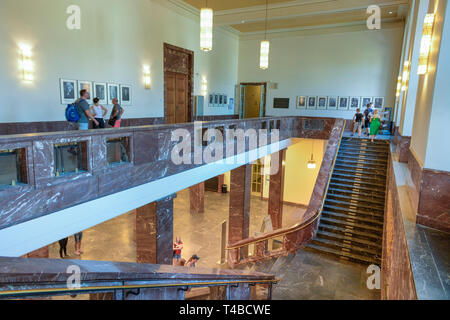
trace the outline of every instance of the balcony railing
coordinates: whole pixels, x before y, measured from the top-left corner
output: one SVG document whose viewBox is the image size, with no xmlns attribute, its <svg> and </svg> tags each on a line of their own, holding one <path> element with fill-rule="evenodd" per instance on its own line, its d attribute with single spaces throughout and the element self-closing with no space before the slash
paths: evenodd
<svg viewBox="0 0 450 320">
<path fill-rule="evenodd" d="M 328 139 L 337 120 L 328 118 L 286 117 L 200 122 L 200 128 L 193 123 L 170 125 L 156 125 L 115 129 L 55 132 L 49 133 L 0 136 L 0 153 L 10 150 L 20 150 L 19 165 L 12 164 L 20 172 L 14 184 L 14 178 L 6 177 L 8 185 L 0 189 L 0 230 L 68 208 L 192 169 L 204 165 L 205 161 L 199 164 L 194 161 L 194 153 L 189 154 L 192 163 L 178 165 L 171 161 L 171 152 L 179 142 L 172 139 L 172 133 L 178 129 L 184 129 L 188 134 L 192 146 L 197 146 L 203 152 L 208 145 L 194 139 L 202 136 L 204 129 L 215 129 L 223 134 L 223 154 L 226 155 L 227 146 L 236 146 L 236 139 L 228 134 L 229 130 L 240 129 L 245 131 L 252 129 L 257 132 L 267 129 L 268 135 L 268 142 L 262 141 L 259 136 L 255 146 L 246 139 L 244 153 L 265 144 L 270 144 L 275 130 L 278 130 L 280 141 L 292 138 L 307 138 Z"/>
<path fill-rule="evenodd" d="M 92 261 L 13 258 L 0 258 L 0 299 L 38 299 L 69 295 L 101 295 L 102 299 L 119 300 L 185 300 L 186 292 L 194 288 L 209 288 L 210 299 L 219 300 L 242 300 L 257 299 L 264 300 L 271 299 L 272 285 L 278 281 L 273 275 L 256 272 L 200 268 L 175 267 L 167 265 L 158 265 Z"/>
</svg>

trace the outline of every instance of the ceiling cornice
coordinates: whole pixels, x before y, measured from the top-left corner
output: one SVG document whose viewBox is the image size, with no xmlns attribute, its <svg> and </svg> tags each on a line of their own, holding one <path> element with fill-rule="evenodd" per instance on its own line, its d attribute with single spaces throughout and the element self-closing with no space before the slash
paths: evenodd
<svg viewBox="0 0 450 320">
<path fill-rule="evenodd" d="M 305 2 L 297 2 L 280 3 L 269 5 L 269 20 L 274 20 L 298 17 L 342 12 L 360 9 L 366 9 L 371 5 L 375 4 L 381 7 L 401 5 L 408 5 L 410 0 L 313 0 Z M 265 10 L 265 6 L 257 6 L 239 9 L 215 11 L 215 25 L 234 25 L 242 23 L 242 21 L 249 22 L 256 22 L 265 20 L 266 16 Z M 336 4 L 341 5 L 336 8 Z"/>
<path fill-rule="evenodd" d="M 199 23 L 200 23 L 200 10 L 188 4 L 181 0 L 148 0 L 154 2 L 155 2 L 182 15 L 191 19 Z M 221 25 L 223 26 L 214 25 L 214 30 L 229 35 L 237 40 L 241 32 L 233 28 L 228 25 Z"/>
<path fill-rule="evenodd" d="M 364 23 L 342 24 L 325 25 L 310 27 L 306 27 L 283 29 L 276 30 L 270 31 L 267 35 L 268 39 L 280 38 L 289 37 L 295 37 L 315 35 L 330 34 L 336 33 L 357 32 L 365 31 L 370 32 L 377 32 L 389 29 L 395 29 L 404 27 L 404 21 L 402 20 L 393 21 L 385 22 L 381 25 L 383 26 L 381 30 L 368 30 L 365 21 Z M 253 33 L 241 33 L 240 40 L 244 41 L 261 40 L 262 33 L 258 32 Z"/>
</svg>

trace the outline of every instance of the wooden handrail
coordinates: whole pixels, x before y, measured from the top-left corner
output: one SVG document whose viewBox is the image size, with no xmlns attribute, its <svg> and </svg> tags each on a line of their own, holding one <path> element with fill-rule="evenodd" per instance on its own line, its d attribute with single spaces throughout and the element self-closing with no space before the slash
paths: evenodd
<svg viewBox="0 0 450 320">
<path fill-rule="evenodd" d="M 339 142 L 333 161 L 331 169 L 329 172 L 328 177 L 327 186 L 324 193 L 320 209 L 315 213 L 315 215 L 306 222 L 300 223 L 288 228 L 280 229 L 271 232 L 257 237 L 248 238 L 243 240 L 238 241 L 226 247 L 226 250 L 231 250 L 236 249 L 250 245 L 256 243 L 268 240 L 274 238 L 297 232 L 307 227 L 320 217 L 323 209 L 325 199 L 328 192 L 329 187 L 332 175 L 340 147 L 346 124 L 346 120 L 345 119 L 343 125 Z"/>
</svg>

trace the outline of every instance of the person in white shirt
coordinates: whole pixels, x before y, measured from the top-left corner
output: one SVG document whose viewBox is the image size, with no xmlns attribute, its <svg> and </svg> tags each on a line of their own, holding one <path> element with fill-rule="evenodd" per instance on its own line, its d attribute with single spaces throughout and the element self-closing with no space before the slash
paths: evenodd
<svg viewBox="0 0 450 320">
<path fill-rule="evenodd" d="M 93 102 L 95 103 L 90 108 L 91 113 L 97 121 L 99 125 L 94 124 L 94 129 L 101 129 L 105 128 L 105 124 L 104 119 L 108 111 L 104 106 L 99 104 L 99 98 L 94 98 Z"/>
</svg>

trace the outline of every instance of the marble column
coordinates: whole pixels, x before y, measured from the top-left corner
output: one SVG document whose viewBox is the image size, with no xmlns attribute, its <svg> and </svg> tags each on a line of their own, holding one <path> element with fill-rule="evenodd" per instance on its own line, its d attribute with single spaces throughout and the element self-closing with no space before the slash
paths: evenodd
<svg viewBox="0 0 450 320">
<path fill-rule="evenodd" d="M 284 165 L 286 154 L 286 150 L 280 150 L 276 156 L 272 155 L 271 164 L 270 186 L 269 189 L 268 212 L 272 222 L 273 230 L 280 229 L 282 226 L 282 215 L 283 207 L 284 191 L 284 187 L 285 165 Z"/>
<path fill-rule="evenodd" d="M 172 195 L 168 197 L 141 207 L 136 210 L 135 230 L 136 241 L 137 259 L 137 263 L 164 264 L 172 264 L 173 250 L 173 200 L 177 195 Z"/>
<path fill-rule="evenodd" d="M 205 184 L 203 181 L 202 183 L 192 186 L 189 188 L 190 192 L 190 210 L 191 214 L 203 213 L 204 211 L 204 202 Z"/>
<path fill-rule="evenodd" d="M 219 175 L 218 178 L 218 192 L 221 193 L 222 193 L 222 187 L 224 183 L 225 179 L 225 175 L 223 174 L 221 175 Z"/>
<path fill-rule="evenodd" d="M 250 164 L 239 167 L 231 171 L 231 185 L 229 206 L 229 228 L 228 243 L 230 244 L 249 237 L 250 208 L 251 186 L 251 180 L 252 168 Z M 231 267 L 242 258 L 247 256 L 248 248 L 244 246 L 244 248 L 228 251 L 228 262 Z"/>
</svg>

